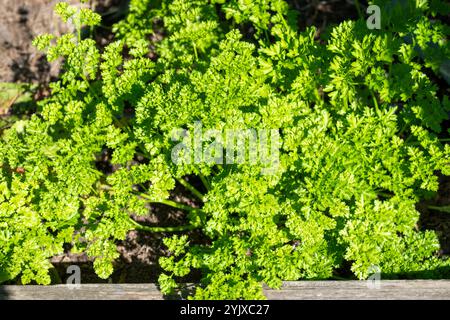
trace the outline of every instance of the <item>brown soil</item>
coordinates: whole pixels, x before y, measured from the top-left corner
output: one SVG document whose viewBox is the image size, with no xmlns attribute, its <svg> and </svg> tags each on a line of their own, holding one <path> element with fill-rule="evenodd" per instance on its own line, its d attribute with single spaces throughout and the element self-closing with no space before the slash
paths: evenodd
<svg viewBox="0 0 450 320">
<path fill-rule="evenodd" d="M 51 65 L 46 61 L 44 56 L 33 47 L 31 43 L 34 37 L 43 33 L 50 33 L 58 35 L 71 31 L 71 27 L 67 24 L 62 22 L 53 12 L 53 7 L 59 1 L 55 0 L 0 0 L 0 5 L 2 9 L 0 13 L 0 53 L 2 57 L 0 61 L 0 82 L 7 82 L 45 83 L 58 75 L 60 67 L 59 62 Z M 68 2 L 77 3 L 77 0 L 72 0 Z"/>
<path fill-rule="evenodd" d="M 304 30 L 306 27 L 313 26 L 317 28 L 319 34 L 328 26 L 337 24 L 347 19 L 358 19 L 358 13 L 354 4 L 347 0 L 330 0 L 326 1 L 316 0 L 287 0 L 291 7 L 299 12 L 298 23 L 300 30 Z M 361 1 L 361 10 L 364 10 L 366 1 Z"/>
<path fill-rule="evenodd" d="M 450 213 L 432 210 L 427 207 L 429 205 L 438 206 L 450 206 L 450 176 L 440 176 L 440 186 L 439 191 L 435 197 L 428 201 L 424 201 L 418 205 L 418 208 L 421 213 L 420 224 L 421 229 L 435 230 L 439 238 L 441 246 L 441 250 L 440 254 L 445 255 L 450 255 Z"/>
<path fill-rule="evenodd" d="M 34 48 L 31 43 L 34 38 L 39 34 L 48 33 L 58 36 L 70 32 L 74 32 L 74 27 L 69 23 L 65 23 L 53 11 L 54 6 L 61 0 L 0 0 L 0 5 L 2 9 L 0 12 L 0 53 L 2 57 L 0 61 L 0 82 L 7 82 L 46 83 L 59 75 L 61 63 L 55 63 L 49 64 L 46 60 L 43 54 Z M 127 0 L 89 0 L 88 6 L 105 17 L 103 22 L 107 24 L 112 17 L 118 17 L 125 12 Z M 64 0 L 73 5 L 80 5 L 80 0 Z"/>
</svg>

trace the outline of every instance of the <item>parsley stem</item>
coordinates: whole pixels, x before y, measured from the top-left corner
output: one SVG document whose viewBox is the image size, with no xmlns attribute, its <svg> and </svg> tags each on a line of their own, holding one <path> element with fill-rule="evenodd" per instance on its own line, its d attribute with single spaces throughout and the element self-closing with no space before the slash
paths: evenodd
<svg viewBox="0 0 450 320">
<path fill-rule="evenodd" d="M 138 193 L 138 195 L 150 201 L 151 201 L 151 203 L 159 204 L 163 204 L 179 209 L 189 211 L 201 211 L 201 209 L 191 207 L 191 206 L 176 202 L 168 199 L 160 200 L 156 201 L 150 198 L 147 194 L 143 193 Z"/>
<path fill-rule="evenodd" d="M 398 136 L 401 136 L 406 129 L 407 129 L 408 125 L 406 122 L 401 129 L 398 134 Z"/>
<path fill-rule="evenodd" d="M 190 206 L 179 203 L 171 200 L 166 199 L 156 202 L 158 203 L 167 205 L 178 209 L 190 211 L 197 211 L 201 209 L 194 208 Z"/>
<path fill-rule="evenodd" d="M 268 44 L 270 44 L 270 40 L 267 30 L 264 30 L 265 37 Z"/>
<path fill-rule="evenodd" d="M 208 191 L 209 190 L 210 190 L 211 187 L 209 182 L 205 176 L 200 172 L 199 171 L 199 176 L 202 182 Z"/>
<path fill-rule="evenodd" d="M 289 29 L 289 27 L 283 15 L 279 13 L 278 16 L 280 17 L 283 24 L 286 29 L 287 32 Z"/>
<path fill-rule="evenodd" d="M 408 139 L 410 140 L 411 137 L 414 137 L 412 135 L 408 137 L 405 141 L 405 144 L 407 141 L 409 146 L 410 145 L 419 145 L 421 142 L 420 141 L 408 142 Z M 450 140 L 450 139 L 445 138 L 443 139 L 437 139 L 437 141 L 442 142 L 449 142 Z"/>
<path fill-rule="evenodd" d="M 370 91 L 372 96 L 373 100 L 377 113 L 379 112 L 379 107 L 377 99 L 373 91 Z"/>
<path fill-rule="evenodd" d="M 354 0 L 356 9 L 358 13 L 359 18 L 362 19 L 364 18 L 362 14 L 362 13 L 360 5 L 359 0 Z"/>
<path fill-rule="evenodd" d="M 204 201 L 204 199 L 203 194 L 199 191 L 193 186 L 184 179 L 182 178 L 177 179 L 177 181 L 181 184 L 187 189 L 194 195 L 202 201 Z"/>
<path fill-rule="evenodd" d="M 193 42 L 192 43 L 194 51 L 195 58 L 196 62 L 198 60 L 198 56 L 196 44 Z"/>
<path fill-rule="evenodd" d="M 450 206 L 441 206 L 443 207 L 437 206 L 433 206 L 429 205 L 428 208 L 434 210 L 442 212 L 450 213 Z"/>
<path fill-rule="evenodd" d="M 130 217 L 129 216 L 129 221 L 135 226 L 137 230 L 143 231 L 154 232 L 178 232 L 192 230 L 198 228 L 197 226 L 191 225 L 186 225 L 171 227 L 154 227 L 146 226 L 142 225 L 134 220 Z"/>
</svg>

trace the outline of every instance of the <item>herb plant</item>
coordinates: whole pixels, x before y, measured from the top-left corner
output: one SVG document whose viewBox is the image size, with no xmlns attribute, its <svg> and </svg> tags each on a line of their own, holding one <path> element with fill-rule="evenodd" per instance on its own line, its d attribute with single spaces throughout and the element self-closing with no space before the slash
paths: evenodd
<svg viewBox="0 0 450 320">
<path fill-rule="evenodd" d="M 50 284 L 49 259 L 71 246 L 71 252 L 85 252 L 94 259 L 95 270 L 101 278 L 109 277 L 118 254 L 115 244 L 135 228 L 144 232 L 163 232 L 170 255 L 159 260 L 165 272 L 158 277 L 163 294 L 178 289 L 177 278 L 201 269 L 203 279 L 192 297 L 198 299 L 263 299 L 262 283 L 277 289 L 284 280 L 327 279 L 347 263 L 356 278 L 366 279 L 375 265 L 385 274 L 404 274 L 423 270 L 427 277 L 444 277 L 439 271 L 450 266 L 449 258 L 438 256 L 439 242 L 434 230 L 418 230 L 419 215 L 415 204 L 438 191 L 438 174 L 450 175 L 450 149 L 447 132 L 441 124 L 449 118 L 450 102 L 434 82 L 449 55 L 449 27 L 432 17 L 449 12 L 449 5 L 439 1 L 394 2 L 372 1 L 382 8 L 382 29 L 369 31 L 364 20 L 346 21 L 317 36 L 317 29 L 297 30 L 295 11 L 283 0 L 210 0 L 169 1 L 131 0 L 129 16 L 114 26 L 116 40 L 100 49 L 91 38 L 82 39 L 82 27 L 96 28 L 101 22 L 100 16 L 86 8 L 80 10 L 61 2 L 55 10 L 65 21 L 72 20 L 79 32 L 57 38 L 47 34 L 37 37 L 33 43 L 47 54 L 49 60 L 64 57 L 64 71 L 59 80 L 51 84 L 52 95 L 39 103 L 39 111 L 28 120 L 20 120 L 2 134 L 0 145 L 0 282 L 20 277 L 22 283 Z M 230 164 L 207 161 L 173 163 L 174 128 L 192 130 L 199 121 L 205 130 L 248 129 L 275 130 L 280 136 L 278 161 Z M 165 228 L 139 225 L 131 215 L 147 215 L 156 202 L 185 211 L 187 224 Z M 195 201 L 195 207 L 174 201 L 172 191 L 180 184 Z M 112 173 L 100 170 L 96 164 L 105 149 L 111 156 Z M 199 244 L 189 237 L 191 229 L 199 229 L 207 240 Z M 205 138 L 205 147 L 214 142 Z"/>
</svg>

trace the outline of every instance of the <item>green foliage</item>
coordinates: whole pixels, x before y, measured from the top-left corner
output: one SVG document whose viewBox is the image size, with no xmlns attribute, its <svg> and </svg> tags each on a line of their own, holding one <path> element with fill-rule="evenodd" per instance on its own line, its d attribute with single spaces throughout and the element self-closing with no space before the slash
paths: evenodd
<svg viewBox="0 0 450 320">
<path fill-rule="evenodd" d="M 164 243 L 170 254 L 159 261 L 165 271 L 159 278 L 162 291 L 169 294 L 178 288 L 177 279 L 201 269 L 203 280 L 192 299 L 263 299 L 262 282 L 277 289 L 283 280 L 328 279 L 348 261 L 357 279 L 367 278 L 375 265 L 388 275 L 428 270 L 431 276 L 440 277 L 436 269 L 450 266 L 450 260 L 436 256 L 440 244 L 434 231 L 418 231 L 419 214 L 414 205 L 439 188 L 437 173 L 450 175 L 450 145 L 442 143 L 442 122 L 448 119 L 450 108 L 448 97 L 441 97 L 430 73 L 437 72 L 443 59 L 448 57 L 448 26 L 430 18 L 437 3 L 411 8 L 410 19 L 400 23 L 385 8 L 386 25 L 380 30 L 367 30 L 364 21 L 346 21 L 328 31 L 321 42 L 316 40 L 314 27 L 300 32 L 292 25 L 292 13 L 285 1 L 131 1 L 129 16 L 114 27 L 118 38 L 100 50 L 92 39 L 82 39 L 70 34 L 56 39 L 49 35 L 39 36 L 34 43 L 52 59 L 65 57 L 65 71 L 59 80 L 51 85 L 53 95 L 40 103 L 40 111 L 28 121 L 20 121 L 4 133 L 0 144 L 0 281 L 21 276 L 22 282 L 49 283 L 49 257 L 63 253 L 65 245 L 70 244 L 73 252 L 85 252 L 95 259 L 94 266 L 99 277 L 106 278 L 113 272 L 113 261 L 117 258 L 116 241 L 123 240 L 130 229 L 146 229 L 132 220 L 130 214 L 147 215 L 151 203 L 165 204 L 185 211 L 189 227 L 200 229 L 208 241 L 198 244 L 186 234 L 165 237 Z M 274 129 L 281 136 L 279 161 L 220 165 L 208 161 L 173 163 L 173 129 L 192 129 L 200 122 L 204 130 L 251 129 Z M 75 19 L 82 25 L 98 25 L 97 15 L 62 4 L 56 10 L 64 20 Z M 202 204 L 195 208 L 171 200 L 172 192 L 179 183 Z M 100 170 L 96 164 L 105 149 L 111 156 L 112 173 Z M 258 32 L 244 36 L 239 28 L 250 23 Z M 198 189 L 186 182 L 186 176 L 204 183 Z M 159 32 L 164 29 L 164 38 L 149 37 Z M 149 52 L 154 50 L 158 59 L 150 59 Z"/>
</svg>

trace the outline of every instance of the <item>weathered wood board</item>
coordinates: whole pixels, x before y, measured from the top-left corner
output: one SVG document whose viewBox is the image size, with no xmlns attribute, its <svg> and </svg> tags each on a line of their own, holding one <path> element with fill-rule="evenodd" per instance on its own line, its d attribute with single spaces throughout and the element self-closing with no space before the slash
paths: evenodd
<svg viewBox="0 0 450 320">
<path fill-rule="evenodd" d="M 275 300 L 279 299 L 308 300 L 327 300 L 331 299 L 346 300 L 402 300 L 417 299 L 421 300 L 428 299 L 450 300 L 450 280 L 381 280 L 378 285 L 364 281 L 304 281 L 286 282 L 280 290 L 265 290 L 266 298 Z M 369 289 L 368 284 L 371 284 Z"/>
<path fill-rule="evenodd" d="M 389 299 L 445 299 L 450 300 L 450 280 L 387 280 L 379 282 L 379 288 L 373 286 L 369 289 L 367 281 L 307 281 L 285 282 L 280 290 L 264 289 L 265 294 L 268 299 L 278 300 L 283 299 L 295 300 L 362 299 Z M 0 300 L 10 299 L 15 300 L 105 300 L 113 299 L 122 300 L 156 300 L 164 298 L 155 284 L 81 284 L 78 288 L 65 285 L 39 286 L 30 285 L 26 286 L 18 286 L 12 285 L 0 286 Z"/>
</svg>

